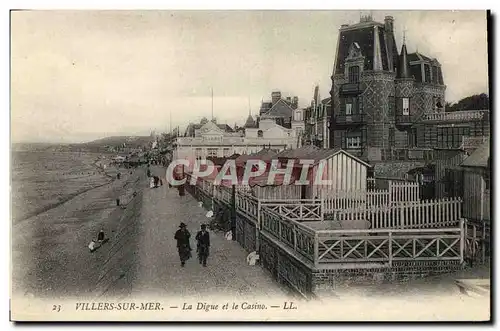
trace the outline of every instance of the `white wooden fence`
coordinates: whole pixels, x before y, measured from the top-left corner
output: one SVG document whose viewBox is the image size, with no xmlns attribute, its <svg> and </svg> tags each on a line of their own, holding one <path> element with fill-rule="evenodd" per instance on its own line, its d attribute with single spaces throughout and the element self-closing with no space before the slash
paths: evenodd
<svg viewBox="0 0 500 331">
<path fill-rule="evenodd" d="M 427 200 L 415 202 L 401 202 L 397 204 L 367 208 L 354 208 L 334 211 L 333 216 L 333 220 L 342 222 L 344 224 L 349 224 L 349 221 L 356 221 L 363 220 L 368 221 L 372 229 L 401 229 L 424 228 L 437 228 L 442 227 L 457 226 L 461 217 L 461 207 L 462 201 L 458 198 L 445 198 L 443 199 Z"/>
<path fill-rule="evenodd" d="M 373 207 L 389 206 L 403 202 L 418 202 L 420 195 L 418 183 L 412 182 L 406 182 L 388 181 L 388 190 L 375 190 L 375 189 L 363 191 L 332 191 L 324 190 L 321 192 L 321 196 L 324 200 L 324 212 L 328 214 L 340 210 L 360 208 L 367 209 Z"/>
</svg>

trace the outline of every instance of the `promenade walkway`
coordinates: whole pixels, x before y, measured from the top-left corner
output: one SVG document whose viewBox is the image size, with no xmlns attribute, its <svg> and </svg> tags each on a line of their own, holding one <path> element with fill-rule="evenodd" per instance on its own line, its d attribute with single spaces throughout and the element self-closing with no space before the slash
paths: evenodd
<svg viewBox="0 0 500 331">
<path fill-rule="evenodd" d="M 259 266 L 249 266 L 246 262 L 247 253 L 236 241 L 227 241 L 221 233 L 211 232 L 211 249 L 207 267 L 203 267 L 198 263 L 195 250 L 196 244 L 194 238 L 202 223 L 207 223 L 206 212 L 193 197 L 187 194 L 183 197 L 179 197 L 177 189 L 171 188 L 167 184 L 155 189 L 145 189 L 143 196 L 143 205 L 139 228 L 139 240 L 140 244 L 137 259 L 136 279 L 132 284 L 132 297 L 138 297 L 142 296 L 150 298 L 154 297 L 191 298 L 206 299 L 206 295 L 215 296 L 264 299 L 285 299 L 287 295 L 286 291 L 279 286 L 264 269 Z M 191 235 L 193 251 L 193 258 L 188 261 L 185 267 L 181 268 L 174 238 L 174 234 L 180 222 L 186 223 Z M 153 167 L 153 174 L 164 176 L 163 168 Z"/>
</svg>

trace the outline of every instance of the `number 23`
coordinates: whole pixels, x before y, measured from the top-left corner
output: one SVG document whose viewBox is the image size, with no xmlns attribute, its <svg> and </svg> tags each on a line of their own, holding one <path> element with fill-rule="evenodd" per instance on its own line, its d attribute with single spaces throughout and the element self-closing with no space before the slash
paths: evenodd
<svg viewBox="0 0 500 331">
<path fill-rule="evenodd" d="M 53 305 L 52 311 L 60 312 L 61 308 L 61 306 L 59 305 Z"/>
</svg>

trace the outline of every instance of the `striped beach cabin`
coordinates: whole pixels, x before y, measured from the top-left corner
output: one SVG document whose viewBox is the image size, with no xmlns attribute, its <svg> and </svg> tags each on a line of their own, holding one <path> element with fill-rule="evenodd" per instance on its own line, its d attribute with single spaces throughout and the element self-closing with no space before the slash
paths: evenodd
<svg viewBox="0 0 500 331">
<path fill-rule="evenodd" d="M 301 199 L 311 199 L 334 195 L 337 191 L 366 191 L 368 169 L 371 165 L 341 149 L 324 149 L 309 145 L 297 149 L 281 151 L 276 156 L 280 162 L 281 168 L 285 168 L 290 160 L 293 160 L 294 166 L 293 176 L 296 180 L 295 184 L 301 184 L 302 188 Z M 307 174 L 307 184 L 300 181 L 303 170 L 305 166 L 304 162 L 310 163 Z"/>
</svg>

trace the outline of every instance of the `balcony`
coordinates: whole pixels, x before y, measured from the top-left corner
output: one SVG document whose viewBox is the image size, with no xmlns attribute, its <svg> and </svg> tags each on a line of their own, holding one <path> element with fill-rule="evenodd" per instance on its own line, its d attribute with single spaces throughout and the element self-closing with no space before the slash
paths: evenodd
<svg viewBox="0 0 500 331">
<path fill-rule="evenodd" d="M 336 116 L 335 119 L 335 126 L 339 127 L 343 127 L 357 125 L 361 125 L 366 124 L 366 121 L 365 114 L 361 113 L 362 114 L 355 114 L 349 115 L 341 114 Z"/>
<path fill-rule="evenodd" d="M 361 87 L 359 83 L 345 83 L 347 84 L 342 84 L 340 88 L 340 94 L 343 95 L 349 94 L 350 95 L 355 94 L 359 94 L 363 91 L 361 91 Z"/>
<path fill-rule="evenodd" d="M 489 110 L 471 110 L 469 111 L 442 112 L 428 113 L 423 115 L 422 120 L 425 122 L 464 122 L 488 120 Z"/>
<path fill-rule="evenodd" d="M 396 126 L 401 127 L 399 128 L 404 127 L 410 126 L 413 124 L 410 115 L 405 115 L 397 114 L 395 117 L 395 122 Z"/>
</svg>

